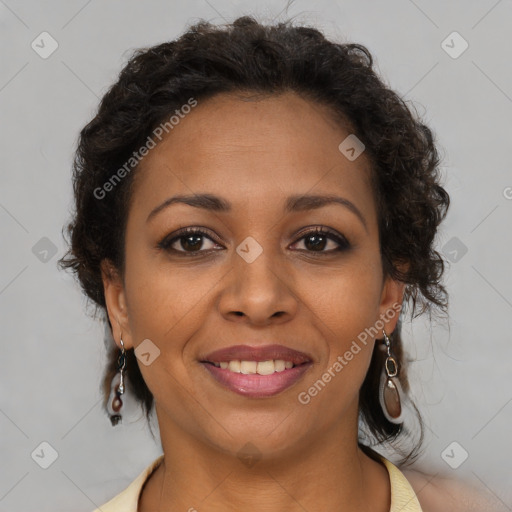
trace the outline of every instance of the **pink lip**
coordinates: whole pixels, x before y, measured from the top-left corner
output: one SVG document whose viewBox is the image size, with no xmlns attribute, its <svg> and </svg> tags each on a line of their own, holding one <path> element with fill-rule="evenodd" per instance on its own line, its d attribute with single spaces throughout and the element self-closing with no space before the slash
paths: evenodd
<svg viewBox="0 0 512 512">
<path fill-rule="evenodd" d="M 205 361 L 214 363 L 227 362 L 234 360 L 239 360 L 254 361 L 258 362 L 270 360 L 280 360 L 291 361 L 296 365 L 311 362 L 312 358 L 308 355 L 302 352 L 288 348 L 283 345 L 272 345 L 257 346 L 241 345 L 237 345 L 218 350 L 211 353 L 202 358 L 201 362 Z"/>
<path fill-rule="evenodd" d="M 290 387 L 297 382 L 312 364 L 310 361 L 280 372 L 275 372 L 270 375 L 248 374 L 244 374 L 232 372 L 227 369 L 222 369 L 206 362 L 201 363 L 219 383 L 236 393 L 247 397 L 256 398 L 263 398 L 275 395 Z M 256 360 L 251 358 L 245 360 Z M 233 360 L 233 357 L 228 360 Z"/>
<path fill-rule="evenodd" d="M 312 364 L 312 358 L 307 354 L 281 345 L 274 344 L 261 346 L 237 345 L 217 350 L 201 358 L 200 362 L 218 382 L 234 392 L 251 398 L 262 398 L 272 396 L 285 390 L 297 382 Z M 229 362 L 233 360 L 258 361 L 278 360 L 291 361 L 295 366 L 280 372 L 275 372 L 271 375 L 245 374 L 238 373 L 217 367 L 211 363 Z"/>
</svg>

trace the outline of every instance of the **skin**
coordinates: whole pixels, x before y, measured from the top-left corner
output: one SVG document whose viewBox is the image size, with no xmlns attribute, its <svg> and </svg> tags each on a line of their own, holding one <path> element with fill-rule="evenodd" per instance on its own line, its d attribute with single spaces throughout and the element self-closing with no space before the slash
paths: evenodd
<svg viewBox="0 0 512 512">
<path fill-rule="evenodd" d="M 403 301 L 404 284 L 383 276 L 379 247 L 376 206 L 369 179 L 371 169 L 364 153 L 351 162 L 337 148 L 350 132 L 333 120 L 325 108 L 291 93 L 248 101 L 226 93 L 200 103 L 145 158 L 137 171 L 126 231 L 126 269 L 122 277 L 104 261 L 103 280 L 108 312 L 118 347 L 121 335 L 126 349 L 135 348 L 147 338 L 159 348 L 161 354 L 148 366 L 138 363 L 145 381 L 154 396 L 165 460 L 146 482 L 139 504 L 139 511 L 176 510 L 238 511 L 329 510 L 388 512 L 390 505 L 389 475 L 383 465 L 366 456 L 357 446 L 358 394 L 370 364 L 375 338 L 369 337 L 358 353 L 306 406 L 298 402 L 297 395 L 314 384 L 348 350 L 358 335 Z M 216 349 L 238 344 L 258 345 L 276 342 L 310 354 L 314 363 L 298 383 L 274 397 L 259 399 L 243 397 L 219 385 L 199 362 L 200 357 Z M 348 208 L 336 203 L 302 212 L 284 213 L 284 204 L 289 195 L 332 194 L 351 200 L 364 217 L 366 225 Z M 232 212 L 214 212 L 183 204 L 172 204 L 147 221 L 150 212 L 172 195 L 210 193 L 231 202 Z M 213 239 L 205 237 L 198 256 L 183 239 L 174 242 L 175 253 L 157 247 L 160 240 L 185 226 L 206 228 Z M 317 250 L 306 232 L 319 226 L 349 240 L 350 249 L 335 252 L 339 243 L 328 238 Z M 254 238 L 264 250 L 251 264 L 241 258 L 235 249 L 248 235 Z M 249 468 L 236 455 L 248 441 L 256 446 L 262 458 Z M 383 327 L 388 334 L 395 330 L 397 313 Z"/>
</svg>

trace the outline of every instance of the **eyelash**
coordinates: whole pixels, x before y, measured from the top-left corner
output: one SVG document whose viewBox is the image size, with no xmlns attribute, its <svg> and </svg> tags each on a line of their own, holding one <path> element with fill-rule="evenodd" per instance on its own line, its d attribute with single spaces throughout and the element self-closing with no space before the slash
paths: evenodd
<svg viewBox="0 0 512 512">
<path fill-rule="evenodd" d="M 208 232 L 198 228 L 185 228 L 174 233 L 172 237 L 167 236 L 157 244 L 160 249 L 187 257 L 195 257 L 216 251 L 216 249 L 193 251 L 176 250 L 171 247 L 174 243 L 191 235 L 197 235 L 208 238 L 213 242 L 218 244 Z M 316 235 L 325 237 L 336 242 L 341 247 L 326 251 L 315 251 L 304 249 L 298 251 L 316 254 L 331 255 L 340 252 L 345 251 L 351 247 L 349 243 L 345 238 L 327 230 L 318 227 L 303 233 L 295 243 L 308 237 Z"/>
</svg>

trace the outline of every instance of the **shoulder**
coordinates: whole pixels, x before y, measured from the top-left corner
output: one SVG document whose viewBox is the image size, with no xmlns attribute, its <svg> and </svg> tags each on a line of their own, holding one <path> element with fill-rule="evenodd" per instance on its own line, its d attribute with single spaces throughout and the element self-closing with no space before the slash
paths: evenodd
<svg viewBox="0 0 512 512">
<path fill-rule="evenodd" d="M 401 469 L 402 473 L 407 479 L 416 494 L 422 508 L 423 512 L 444 512 L 449 509 L 452 512 L 505 512 L 509 510 L 497 497 L 493 496 L 490 492 L 478 489 L 467 482 L 441 476 L 437 474 L 431 475 L 411 469 Z"/>
<path fill-rule="evenodd" d="M 109 501 L 93 511 L 94 512 L 117 512 L 121 511 L 126 512 L 136 512 L 140 510 L 139 503 L 143 489 L 149 478 L 160 465 L 164 457 L 163 453 L 141 472 L 139 474 L 127 487 Z"/>
</svg>

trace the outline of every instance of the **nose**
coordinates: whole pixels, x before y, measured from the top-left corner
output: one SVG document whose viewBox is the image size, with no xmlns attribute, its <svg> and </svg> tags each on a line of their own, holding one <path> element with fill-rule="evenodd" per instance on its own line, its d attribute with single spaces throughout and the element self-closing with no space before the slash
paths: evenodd
<svg viewBox="0 0 512 512">
<path fill-rule="evenodd" d="M 283 265 L 278 265 L 275 258 L 267 251 L 263 251 L 255 260 L 249 263 L 237 253 L 233 254 L 233 269 L 226 278 L 226 285 L 222 292 L 219 304 L 221 314 L 228 320 L 248 323 L 260 326 L 283 323 L 294 317 L 298 307 L 298 301 L 291 287 L 290 279 Z"/>
</svg>

